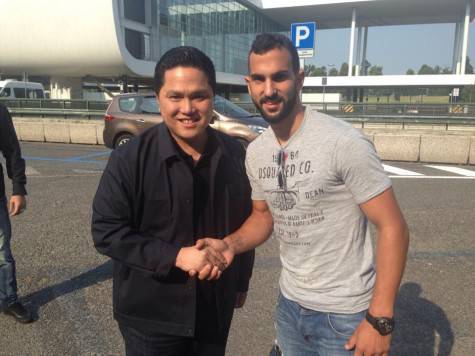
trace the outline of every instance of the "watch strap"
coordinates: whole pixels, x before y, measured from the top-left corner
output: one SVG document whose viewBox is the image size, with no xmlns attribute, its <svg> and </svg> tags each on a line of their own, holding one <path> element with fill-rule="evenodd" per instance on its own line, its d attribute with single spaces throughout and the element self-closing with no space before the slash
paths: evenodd
<svg viewBox="0 0 475 356">
<path fill-rule="evenodd" d="M 386 335 L 392 332 L 394 328 L 395 323 L 394 318 L 388 317 L 376 317 L 372 315 L 371 315 L 368 310 L 365 317 L 368 322 L 382 335 Z M 381 330 L 381 325 L 379 325 L 379 322 L 384 320 L 388 322 L 390 326 L 390 330 Z"/>
</svg>

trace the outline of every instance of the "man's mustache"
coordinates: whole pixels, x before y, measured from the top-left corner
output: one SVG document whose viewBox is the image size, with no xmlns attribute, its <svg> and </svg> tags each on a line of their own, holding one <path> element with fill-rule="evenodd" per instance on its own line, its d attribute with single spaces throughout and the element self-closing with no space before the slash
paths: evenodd
<svg viewBox="0 0 475 356">
<path fill-rule="evenodd" d="M 283 100 L 283 98 L 276 93 L 270 96 L 266 96 L 260 99 L 260 104 L 263 104 L 265 102 L 279 102 Z"/>
</svg>

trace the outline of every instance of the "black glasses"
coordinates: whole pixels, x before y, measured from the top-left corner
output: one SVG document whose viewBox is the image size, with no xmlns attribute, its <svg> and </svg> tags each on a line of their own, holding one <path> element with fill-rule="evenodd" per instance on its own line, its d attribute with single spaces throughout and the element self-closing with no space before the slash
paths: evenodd
<svg viewBox="0 0 475 356">
<path fill-rule="evenodd" d="M 277 158 L 278 170 L 277 172 L 278 186 L 280 190 L 287 190 L 287 185 L 285 171 L 285 160 L 286 158 L 285 151 L 281 148 L 277 154 Z"/>
</svg>

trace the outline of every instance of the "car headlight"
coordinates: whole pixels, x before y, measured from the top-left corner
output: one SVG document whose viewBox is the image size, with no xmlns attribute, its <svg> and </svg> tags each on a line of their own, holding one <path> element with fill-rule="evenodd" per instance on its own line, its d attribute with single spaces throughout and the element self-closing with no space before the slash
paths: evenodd
<svg viewBox="0 0 475 356">
<path fill-rule="evenodd" d="M 259 134 L 263 133 L 266 129 L 265 127 L 257 125 L 248 125 L 249 128 L 256 133 Z"/>
</svg>

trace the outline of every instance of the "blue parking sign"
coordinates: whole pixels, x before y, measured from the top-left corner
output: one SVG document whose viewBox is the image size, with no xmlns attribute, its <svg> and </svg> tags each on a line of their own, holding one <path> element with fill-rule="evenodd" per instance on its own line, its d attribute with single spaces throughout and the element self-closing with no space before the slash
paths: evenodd
<svg viewBox="0 0 475 356">
<path fill-rule="evenodd" d="M 295 23 L 291 24 L 291 36 L 292 42 L 297 49 L 301 57 L 312 57 L 314 53 L 315 44 L 315 40 L 316 22 L 308 22 L 306 23 Z"/>
</svg>

